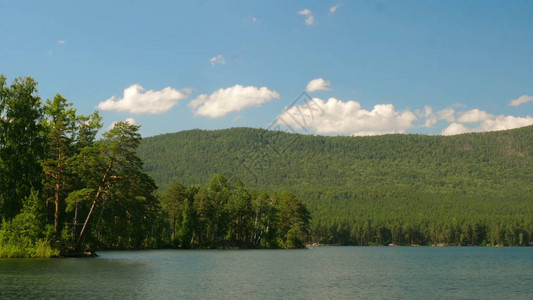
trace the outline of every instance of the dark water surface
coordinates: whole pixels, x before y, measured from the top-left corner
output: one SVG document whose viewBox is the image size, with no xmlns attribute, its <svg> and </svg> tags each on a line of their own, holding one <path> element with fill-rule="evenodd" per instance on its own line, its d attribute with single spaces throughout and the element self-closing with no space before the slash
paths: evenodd
<svg viewBox="0 0 533 300">
<path fill-rule="evenodd" d="M 317 247 L 310 250 L 168 250 L 101 252 L 99 258 L 37 259 L 16 259 L 0 260 L 0 299 L 9 299 L 233 299 L 444 299 L 533 299 L 533 248 L 419 247 Z"/>
</svg>

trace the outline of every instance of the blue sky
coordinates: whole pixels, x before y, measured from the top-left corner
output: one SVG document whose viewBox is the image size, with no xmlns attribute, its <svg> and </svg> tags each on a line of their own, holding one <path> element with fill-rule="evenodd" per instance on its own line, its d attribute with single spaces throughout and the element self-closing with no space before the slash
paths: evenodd
<svg viewBox="0 0 533 300">
<path fill-rule="evenodd" d="M 273 122 L 289 126 L 291 130 L 330 135 L 369 135 L 391 133 L 454 134 L 465 132 L 499 130 L 533 124 L 533 1 L 178 1 L 0 1 L 0 74 L 6 75 L 9 81 L 18 76 L 33 76 L 39 83 L 39 94 L 44 100 L 60 93 L 72 102 L 80 113 L 88 114 L 97 109 L 103 114 L 106 129 L 112 122 L 129 119 L 142 126 L 141 134 L 147 136 L 195 128 L 212 129 L 247 126 L 266 127 Z M 310 97 L 289 106 L 305 89 Z M 303 113 L 310 105 L 317 108 L 314 115 Z"/>
</svg>

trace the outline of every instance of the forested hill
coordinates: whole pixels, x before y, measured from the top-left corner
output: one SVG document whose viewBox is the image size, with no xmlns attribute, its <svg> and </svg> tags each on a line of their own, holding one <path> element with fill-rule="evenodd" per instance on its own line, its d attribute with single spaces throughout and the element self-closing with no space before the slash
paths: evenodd
<svg viewBox="0 0 533 300">
<path fill-rule="evenodd" d="M 164 192 L 174 181 L 186 184 L 204 184 L 213 173 L 224 174 L 233 181 L 241 181 L 251 188 L 274 191 L 291 191 L 307 202 L 312 215 L 313 237 L 323 242 L 357 244 L 397 242 L 402 243 L 529 244 L 533 236 L 533 126 L 513 130 L 452 136 L 390 135 L 367 137 L 330 137 L 293 134 L 247 128 L 235 128 L 215 131 L 193 130 L 144 138 L 138 152 L 145 163 L 145 171 L 151 175 Z"/>
</svg>

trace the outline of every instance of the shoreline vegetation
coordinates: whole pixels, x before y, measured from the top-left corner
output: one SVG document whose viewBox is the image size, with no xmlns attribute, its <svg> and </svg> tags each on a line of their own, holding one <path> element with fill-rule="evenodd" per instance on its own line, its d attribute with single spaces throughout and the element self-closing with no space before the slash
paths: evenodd
<svg viewBox="0 0 533 300">
<path fill-rule="evenodd" d="M 307 248 L 318 247 L 354 247 L 352 246 L 359 247 L 494 247 L 498 248 L 503 247 L 501 248 L 508 247 L 533 247 L 533 243 L 528 245 L 506 245 L 498 244 L 494 245 L 490 244 L 480 245 L 472 245 L 450 244 L 441 243 L 437 244 L 380 244 L 356 245 L 329 244 L 307 244 L 306 246 Z"/>
<path fill-rule="evenodd" d="M 533 242 L 533 192 L 531 181 L 533 170 L 533 125 L 510 130 L 447 136 L 434 136 L 402 134 L 362 137 L 304 135 L 253 128 L 236 128 L 216 130 L 190 130 L 144 138 L 137 151 L 145 163 L 145 169 L 165 191 L 175 180 L 187 185 L 205 181 L 209 174 L 222 170 L 233 170 L 226 177 L 242 181 L 251 189 L 260 189 L 274 192 L 288 190 L 304 200 L 312 216 L 309 243 L 352 245 L 424 244 L 528 246 Z M 259 166 L 252 174 L 247 168 Z M 251 156 L 251 149 L 260 153 Z"/>
<path fill-rule="evenodd" d="M 267 194 L 259 191 L 248 191 L 240 181 L 232 185 L 223 175 L 213 175 L 205 187 L 197 185 L 186 187 L 177 183 L 163 196 L 158 194 L 155 182 L 143 169 L 143 163 L 136 153 L 141 140 L 139 126 L 126 122 L 117 122 L 96 141 L 96 136 L 102 127 L 101 118 L 97 111 L 88 116 L 79 115 L 71 103 L 59 94 L 43 103 L 37 93 L 37 82 L 31 77 L 17 78 L 9 85 L 5 76 L 0 75 L 0 258 L 17 257 L 50 257 L 93 256 L 96 249 L 213 248 L 221 247 L 258 248 L 302 248 L 309 233 L 310 216 L 305 204 L 292 193 Z"/>
<path fill-rule="evenodd" d="M 371 246 L 384 245 L 533 246 L 533 213 L 530 179 L 533 163 L 533 127 L 495 133 L 462 135 L 457 137 L 389 136 L 363 138 L 306 136 L 246 128 L 212 131 L 190 131 L 153 137 L 141 141 L 139 126 L 126 122 L 117 122 L 96 140 L 103 123 L 97 111 L 87 116 L 78 114 L 72 103 L 59 94 L 43 102 L 37 94 L 37 82 L 29 77 L 17 78 L 9 85 L 4 75 L 0 75 L 0 258 L 95 256 L 98 250 L 164 249 L 228 249 L 305 248 L 309 245 L 348 245 Z M 283 157 L 271 157 L 259 179 L 221 175 L 219 170 L 237 170 L 250 145 L 264 142 L 266 133 L 272 146 L 281 149 L 285 145 Z M 172 159 L 160 154 L 170 154 Z"/>
</svg>

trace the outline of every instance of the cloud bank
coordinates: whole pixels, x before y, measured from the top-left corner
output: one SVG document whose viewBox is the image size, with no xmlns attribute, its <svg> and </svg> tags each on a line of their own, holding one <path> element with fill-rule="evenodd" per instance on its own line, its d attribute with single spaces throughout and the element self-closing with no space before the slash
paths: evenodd
<svg viewBox="0 0 533 300">
<path fill-rule="evenodd" d="M 468 127 L 461 123 L 455 122 L 451 124 L 440 133 L 443 135 L 453 135 L 466 133 L 473 132 L 480 132 L 495 131 L 512 129 L 526 126 L 533 125 L 533 117 L 529 116 L 523 117 L 508 116 L 502 115 L 497 116 L 486 114 L 490 116 L 483 120 L 478 123 L 480 124 L 476 127 Z"/>
<path fill-rule="evenodd" d="M 314 105 L 318 106 L 325 112 L 320 116 L 309 117 L 311 113 L 305 114 L 309 109 L 307 105 L 294 106 L 284 111 L 278 118 L 277 123 L 281 125 L 287 125 L 297 129 L 307 127 L 319 134 L 346 134 L 358 136 L 387 134 L 388 133 L 404 133 L 415 125 L 413 123 L 417 118 L 415 114 L 409 110 L 401 111 L 396 110 L 393 104 L 380 104 L 376 105 L 370 110 L 363 109 L 359 102 L 350 100 L 345 102 L 334 98 L 330 98 L 326 101 L 318 98 L 313 98 Z"/>
<path fill-rule="evenodd" d="M 533 116 L 518 117 L 506 115 L 494 115 L 479 109 L 458 112 L 452 108 L 448 108 L 435 112 L 430 106 L 426 106 L 413 112 L 408 109 L 398 111 L 393 104 L 382 104 L 374 105 L 372 109 L 364 109 L 359 102 L 351 100 L 345 101 L 334 98 L 330 98 L 326 101 L 319 98 L 314 98 L 304 104 L 296 105 L 287 109 L 278 116 L 276 123 L 283 126 L 288 126 L 295 130 L 310 130 L 318 134 L 334 134 L 360 136 L 365 136 L 398 133 L 406 133 L 409 129 L 420 128 L 434 128 L 437 123 L 445 121 L 445 128 L 441 131 L 441 135 L 453 135 L 472 132 L 480 132 L 506 130 L 533 125 Z M 321 111 L 320 115 L 316 111 Z"/>
</svg>

